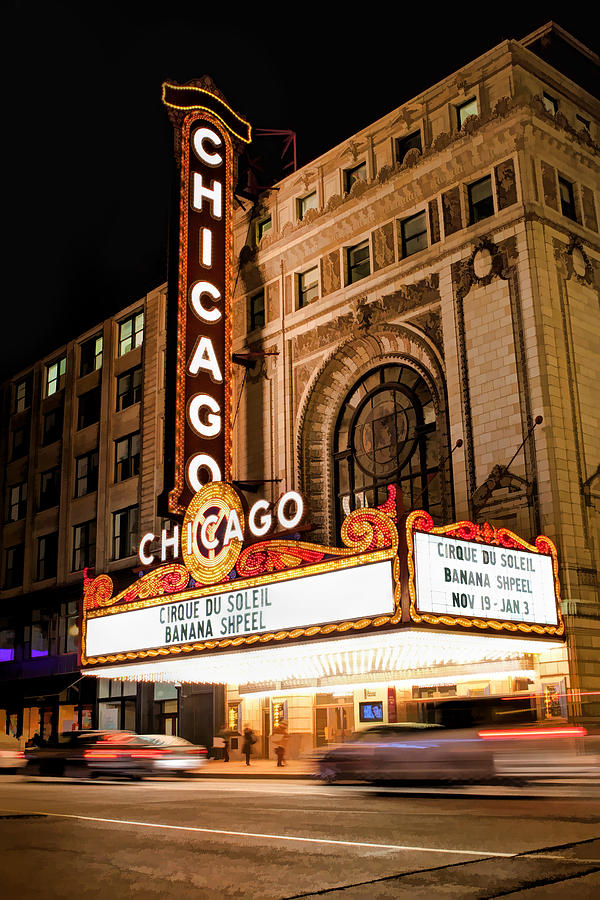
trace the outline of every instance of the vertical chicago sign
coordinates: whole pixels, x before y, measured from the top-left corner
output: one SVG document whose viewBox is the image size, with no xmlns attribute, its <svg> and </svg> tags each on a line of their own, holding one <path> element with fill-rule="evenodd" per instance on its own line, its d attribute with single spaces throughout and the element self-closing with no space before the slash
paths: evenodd
<svg viewBox="0 0 600 900">
<path fill-rule="evenodd" d="M 231 477 L 231 318 L 232 208 L 234 141 L 248 143 L 250 139 L 250 126 L 228 106 L 216 91 L 193 85 L 177 85 L 164 83 L 162 98 L 179 130 L 181 182 L 180 197 L 175 424 L 174 485 L 169 494 L 169 511 L 183 515 L 196 491 L 209 482 L 229 481 Z"/>
</svg>

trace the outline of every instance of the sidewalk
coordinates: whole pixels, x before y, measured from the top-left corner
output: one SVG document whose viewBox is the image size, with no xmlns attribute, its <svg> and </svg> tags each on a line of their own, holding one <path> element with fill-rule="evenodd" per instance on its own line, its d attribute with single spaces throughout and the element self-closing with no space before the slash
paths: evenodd
<svg viewBox="0 0 600 900">
<path fill-rule="evenodd" d="M 215 778 L 226 777 L 247 779 L 249 778 L 302 779 L 314 777 L 316 769 L 313 763 L 309 760 L 287 760 L 282 767 L 277 767 L 277 760 L 271 760 L 251 758 L 250 767 L 246 765 L 244 760 L 232 760 L 225 762 L 221 760 L 209 759 L 206 765 L 195 773 L 195 777 L 204 777 Z"/>
</svg>

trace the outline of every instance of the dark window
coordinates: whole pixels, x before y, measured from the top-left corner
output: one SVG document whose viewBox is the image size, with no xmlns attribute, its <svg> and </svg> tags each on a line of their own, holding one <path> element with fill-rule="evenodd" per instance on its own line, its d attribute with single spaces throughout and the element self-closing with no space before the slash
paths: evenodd
<svg viewBox="0 0 600 900">
<path fill-rule="evenodd" d="M 115 481 L 119 482 L 131 477 L 139 474 L 140 462 L 140 433 L 137 432 L 115 441 Z"/>
<path fill-rule="evenodd" d="M 8 487 L 8 513 L 7 517 L 8 521 L 17 521 L 26 516 L 27 500 L 27 482 L 22 482 Z"/>
<path fill-rule="evenodd" d="M 31 406 L 32 392 L 32 376 L 28 374 L 28 376 L 15 384 L 15 396 L 14 409 L 15 413 L 21 412 L 30 407 Z"/>
<path fill-rule="evenodd" d="M 78 605 L 77 601 L 70 601 L 61 603 L 58 624 L 58 644 L 57 648 L 59 654 L 76 652 L 78 649 L 78 637 L 79 633 L 78 622 Z"/>
<path fill-rule="evenodd" d="M 427 248 L 428 244 L 427 239 L 427 229 L 426 216 L 425 212 L 421 212 L 402 221 L 401 226 L 402 252 L 403 257 L 407 257 L 422 250 Z"/>
<path fill-rule="evenodd" d="M 370 274 L 369 240 L 366 240 L 355 246 L 347 249 L 347 257 L 348 284 L 354 283 Z"/>
<path fill-rule="evenodd" d="M 2 627 L 0 630 L 0 663 L 14 661 L 16 642 L 16 634 L 13 628 Z M 8 620 L 4 620 L 6 623 Z"/>
<path fill-rule="evenodd" d="M 573 185 L 565 179 L 559 176 L 559 188 L 561 208 L 562 214 L 574 221 L 577 221 L 574 197 Z"/>
<path fill-rule="evenodd" d="M 479 180 L 468 186 L 469 216 L 470 224 L 474 224 L 484 219 L 494 215 L 494 205 L 491 176 L 487 176 Z"/>
<path fill-rule="evenodd" d="M 264 235 L 272 230 L 272 221 L 271 216 L 263 219 L 258 222 L 256 228 L 257 242 L 260 242 Z"/>
<path fill-rule="evenodd" d="M 315 190 L 313 192 L 298 200 L 298 217 L 301 221 L 310 209 L 317 209 L 317 195 Z"/>
<path fill-rule="evenodd" d="M 469 117 L 478 115 L 478 106 L 476 98 L 472 98 L 464 103 L 456 107 L 457 115 L 457 124 L 459 129 L 461 129 L 464 123 Z"/>
<path fill-rule="evenodd" d="M 92 520 L 73 527 L 73 550 L 72 571 L 78 571 L 95 565 L 96 535 L 96 521 Z"/>
<path fill-rule="evenodd" d="M 78 415 L 78 430 L 82 429 L 99 421 L 100 417 L 101 395 L 101 386 L 97 387 L 79 396 Z"/>
<path fill-rule="evenodd" d="M 92 338 L 84 342 L 81 346 L 80 377 L 86 375 L 101 368 L 103 361 L 103 336 L 101 335 Z"/>
<path fill-rule="evenodd" d="M 41 510 L 50 508 L 58 505 L 60 500 L 60 468 L 56 467 L 41 473 L 39 509 Z"/>
<path fill-rule="evenodd" d="M 591 124 L 589 119 L 587 119 L 579 114 L 576 114 L 576 118 L 579 124 L 589 133 Z"/>
<path fill-rule="evenodd" d="M 122 356 L 131 350 L 141 345 L 143 341 L 144 327 L 144 312 L 140 311 L 119 324 L 119 333 L 118 356 Z"/>
<path fill-rule="evenodd" d="M 355 183 L 367 180 L 367 176 L 366 161 L 354 167 L 344 171 L 344 191 L 348 194 Z"/>
<path fill-rule="evenodd" d="M 24 545 L 20 544 L 6 549 L 5 558 L 4 588 L 8 589 L 23 585 L 24 554 Z"/>
<path fill-rule="evenodd" d="M 46 366 L 45 375 L 45 396 L 48 397 L 56 393 L 64 387 L 66 368 L 66 357 L 63 357 L 55 362 Z"/>
<path fill-rule="evenodd" d="M 63 415 L 63 406 L 61 405 L 43 415 L 42 445 L 47 445 L 56 442 L 62 437 Z"/>
<path fill-rule="evenodd" d="M 37 580 L 42 580 L 56 576 L 57 570 L 58 533 L 54 532 L 43 536 L 38 539 L 37 574 Z"/>
<path fill-rule="evenodd" d="M 425 508 L 433 515 L 441 510 L 440 482 L 433 478 L 439 467 L 439 439 L 432 396 L 423 378 L 411 367 L 399 364 L 380 367 L 367 374 L 347 394 L 336 424 L 334 454 L 338 526 L 353 509 L 378 506 L 387 500 L 387 485 L 396 484 L 399 512 L 407 512 L 414 508 Z"/>
<path fill-rule="evenodd" d="M 318 273 L 318 267 L 316 266 L 298 275 L 298 304 L 299 308 L 306 306 L 318 298 L 319 294 Z"/>
<path fill-rule="evenodd" d="M 558 100 L 544 91 L 542 98 L 543 105 L 547 112 L 555 116 L 558 111 Z"/>
<path fill-rule="evenodd" d="M 136 505 L 113 513 L 113 559 L 122 559 L 137 554 L 138 532 L 138 509 Z"/>
<path fill-rule="evenodd" d="M 30 645 L 30 654 L 31 658 L 45 657 L 50 654 L 51 647 L 52 615 L 49 610 L 33 610 L 31 616 L 31 627 L 25 629 L 26 633 L 26 640 Z"/>
<path fill-rule="evenodd" d="M 264 290 L 262 290 L 250 298 L 250 331 L 264 327 L 265 323 L 265 301 Z"/>
<path fill-rule="evenodd" d="M 12 442 L 11 461 L 22 457 L 27 454 L 29 449 L 30 427 L 29 421 L 27 423 L 15 428 L 12 433 Z"/>
<path fill-rule="evenodd" d="M 75 490 L 75 497 L 79 497 L 94 491 L 97 489 L 98 477 L 98 450 L 96 449 L 81 456 L 76 459 Z"/>
<path fill-rule="evenodd" d="M 422 150 L 421 131 L 417 131 L 396 140 L 396 161 L 401 164 L 409 150 L 414 149 Z"/>
<path fill-rule="evenodd" d="M 142 393 L 142 371 L 141 366 L 125 372 L 117 378 L 117 395 L 116 410 L 120 411 L 140 401 Z"/>
</svg>

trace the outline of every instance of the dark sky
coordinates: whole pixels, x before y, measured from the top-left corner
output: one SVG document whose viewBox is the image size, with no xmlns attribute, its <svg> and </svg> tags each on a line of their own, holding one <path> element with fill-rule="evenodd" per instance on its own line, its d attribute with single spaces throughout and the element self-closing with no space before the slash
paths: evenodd
<svg viewBox="0 0 600 900">
<path fill-rule="evenodd" d="M 254 127 L 292 129 L 297 133 L 298 163 L 305 163 L 507 38 L 520 38 L 552 18 L 584 42 L 597 44 L 597 34 L 584 13 L 562 13 L 558 4 L 505 4 L 495 20 L 485 24 L 485 5 L 448 4 L 445 12 L 433 14 L 431 5 L 410 4 L 340 5 L 316 18 L 310 5 L 222 4 L 229 13 L 208 22 L 201 13 L 208 3 L 174 3 L 160 8 L 133 0 L 111 3 L 4 0 L 3 9 L 4 222 L 6 227 L 0 356 L 1 380 L 85 330 L 164 281 L 172 171 L 172 129 L 160 100 L 161 81 L 171 78 L 181 83 L 209 73 L 235 109 L 248 117 Z M 284 18 L 298 8 L 298 22 L 289 25 Z"/>
</svg>

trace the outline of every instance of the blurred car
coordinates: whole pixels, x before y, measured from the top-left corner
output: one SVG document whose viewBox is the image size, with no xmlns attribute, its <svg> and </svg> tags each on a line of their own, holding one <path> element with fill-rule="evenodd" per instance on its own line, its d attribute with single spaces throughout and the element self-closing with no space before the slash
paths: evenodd
<svg viewBox="0 0 600 900">
<path fill-rule="evenodd" d="M 183 775 L 192 774 L 206 764 L 208 756 L 207 749 L 203 746 L 194 744 L 180 737 L 171 735 L 153 734 L 139 736 L 153 749 L 157 752 L 154 758 L 153 774 L 158 775 L 162 774 L 166 775 L 171 774 Z"/>
<path fill-rule="evenodd" d="M 24 751 L 20 749 L 20 744 L 19 740 L 7 734 L 2 734 L 0 737 L 0 774 L 11 774 L 16 772 L 27 764 Z"/>
<path fill-rule="evenodd" d="M 415 723 L 400 723 L 373 726 L 355 733 L 350 741 L 326 749 L 318 761 L 319 777 L 328 783 L 343 780 L 375 782 L 394 781 L 450 780 L 461 781 L 485 781 L 493 779 L 495 771 L 493 750 L 473 731 L 451 731 L 439 725 Z"/>
<path fill-rule="evenodd" d="M 478 731 L 479 737 L 489 744 L 494 754 L 497 773 L 502 777 L 535 780 L 570 778 L 589 778 L 597 781 L 600 777 L 600 736 L 588 733 L 587 729 L 581 726 L 565 724 L 536 723 L 531 725 L 514 728 L 488 728 Z"/>
<path fill-rule="evenodd" d="M 128 731 L 97 731 L 86 730 L 63 733 L 56 742 L 47 742 L 41 746 L 26 748 L 27 775 L 82 777 L 124 777 L 136 780 L 154 773 L 154 766 L 158 751 L 150 746 L 148 742 L 135 733 Z"/>
</svg>

